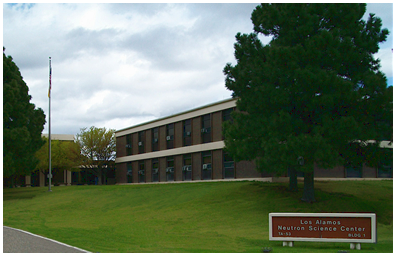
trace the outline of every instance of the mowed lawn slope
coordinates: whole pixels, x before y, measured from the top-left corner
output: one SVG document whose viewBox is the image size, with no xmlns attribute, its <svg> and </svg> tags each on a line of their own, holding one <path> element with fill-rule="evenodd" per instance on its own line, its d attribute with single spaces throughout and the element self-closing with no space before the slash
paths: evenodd
<svg viewBox="0 0 396 256">
<path fill-rule="evenodd" d="M 268 213 L 273 212 L 373 212 L 377 214 L 378 244 L 362 244 L 362 252 L 393 252 L 393 181 L 343 181 L 315 182 L 317 203 L 311 204 L 300 202 L 302 191 L 302 183 L 299 192 L 292 194 L 287 189 L 287 184 L 240 181 L 225 182 L 178 183 L 114 186 L 83 186 L 53 187 L 52 192 L 47 192 L 48 188 L 19 188 L 3 190 L 3 225 L 21 229 L 93 252 L 184 252 L 261 252 L 263 247 L 272 247 L 273 252 L 337 252 L 341 250 L 349 250 L 349 243 L 327 243 L 295 242 L 295 248 L 282 247 L 281 242 L 269 241 L 268 234 Z"/>
</svg>

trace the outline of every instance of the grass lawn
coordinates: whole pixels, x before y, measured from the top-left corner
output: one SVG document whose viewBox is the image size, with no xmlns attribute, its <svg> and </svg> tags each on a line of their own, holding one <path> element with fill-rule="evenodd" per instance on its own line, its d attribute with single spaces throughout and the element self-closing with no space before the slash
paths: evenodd
<svg viewBox="0 0 396 256">
<path fill-rule="evenodd" d="M 379 252 L 393 253 L 393 181 L 315 181 L 315 194 L 317 202 L 313 204 L 302 203 L 299 199 L 302 195 L 302 184 L 299 184 L 300 191 L 293 194 L 287 190 L 288 184 L 239 181 L 224 182 L 180 183 L 110 186 L 84 186 L 52 187 L 53 192 L 47 192 L 49 188 L 25 188 L 3 189 L 3 225 L 21 229 L 93 252 L 110 252 L 119 253 L 123 252 L 158 253 L 169 252 L 190 253 L 203 252 L 220 253 L 247 252 L 260 253 L 263 247 L 272 247 L 273 252 L 287 253 L 292 252 L 306 253 L 311 252 L 322 252 L 335 253 L 341 250 L 370 253 Z M 378 244 L 362 244 L 362 251 L 349 250 L 349 243 L 329 243 L 295 242 L 294 248 L 282 247 L 282 243 L 277 241 L 269 241 L 268 228 L 268 216 L 269 212 L 376 212 L 377 218 Z"/>
</svg>

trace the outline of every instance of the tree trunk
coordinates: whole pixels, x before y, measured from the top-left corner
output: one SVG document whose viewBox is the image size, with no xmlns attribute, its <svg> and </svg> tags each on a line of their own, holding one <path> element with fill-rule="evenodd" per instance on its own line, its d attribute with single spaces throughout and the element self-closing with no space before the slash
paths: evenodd
<svg viewBox="0 0 396 256">
<path fill-rule="evenodd" d="M 289 167 L 289 179 L 290 177 L 289 182 L 289 190 L 293 192 L 297 192 L 298 191 L 297 180 L 297 172 L 295 168 L 291 167 Z"/>
<path fill-rule="evenodd" d="M 107 185 L 107 171 L 106 169 L 103 173 L 103 182 L 101 182 L 105 185 Z"/>
<path fill-rule="evenodd" d="M 15 175 L 14 174 L 10 176 L 9 183 L 9 188 L 14 188 L 14 179 Z"/>
<path fill-rule="evenodd" d="M 304 173 L 304 186 L 303 197 L 300 199 L 305 202 L 311 203 L 315 202 L 314 191 L 314 175 L 313 171 L 311 172 Z"/>
<path fill-rule="evenodd" d="M 98 185 L 102 185 L 102 169 L 100 166 L 98 169 L 98 176 L 97 174 L 98 180 Z"/>
</svg>

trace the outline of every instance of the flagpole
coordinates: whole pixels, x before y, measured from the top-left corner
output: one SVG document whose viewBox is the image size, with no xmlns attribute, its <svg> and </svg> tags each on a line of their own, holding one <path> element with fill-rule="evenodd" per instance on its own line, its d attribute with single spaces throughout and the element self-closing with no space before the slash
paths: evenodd
<svg viewBox="0 0 396 256">
<path fill-rule="evenodd" d="M 48 94 L 49 100 L 49 173 L 48 177 L 49 181 L 49 186 L 48 191 L 51 192 L 51 180 L 52 176 L 51 167 L 51 78 L 52 74 L 51 63 L 51 57 L 49 57 L 49 90 Z"/>
</svg>

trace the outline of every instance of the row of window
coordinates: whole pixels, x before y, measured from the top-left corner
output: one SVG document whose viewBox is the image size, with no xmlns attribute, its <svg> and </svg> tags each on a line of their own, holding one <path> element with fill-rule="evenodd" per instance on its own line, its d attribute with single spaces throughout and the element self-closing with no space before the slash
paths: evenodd
<svg viewBox="0 0 396 256">
<path fill-rule="evenodd" d="M 356 166 L 348 165 L 345 166 L 345 178 L 363 178 L 363 165 L 361 164 Z M 376 177 L 379 178 L 393 178 L 393 169 L 392 165 L 380 164 L 377 169 L 377 173 Z M 304 177 L 304 173 L 301 171 L 297 171 L 297 177 Z M 290 176 L 290 172 L 288 170 L 288 176 Z"/>
<path fill-rule="evenodd" d="M 152 143 L 151 141 L 152 148 L 152 152 L 159 151 L 159 127 L 155 127 L 150 130 L 146 131 L 142 131 L 138 132 L 138 153 L 141 154 L 146 152 L 145 145 L 145 133 L 151 131 L 152 135 Z M 201 143 L 207 143 L 212 142 L 212 134 L 211 130 L 212 126 L 211 121 L 211 114 L 206 114 L 201 117 Z M 182 120 L 183 129 L 183 133 L 182 137 L 183 139 L 182 146 L 192 146 L 192 119 Z M 175 131 L 175 124 L 171 123 L 166 125 L 166 149 L 171 149 L 175 147 L 174 143 Z M 133 155 L 132 146 L 132 134 L 128 134 L 126 137 L 126 155 Z M 225 122 L 231 119 L 231 112 L 233 111 L 233 107 L 222 111 L 222 121 Z"/>
<path fill-rule="evenodd" d="M 201 153 L 202 163 L 201 170 L 201 180 L 208 180 L 212 179 L 212 158 L 211 151 L 206 151 Z M 229 154 L 225 153 L 223 159 L 223 178 L 227 179 L 231 179 L 235 177 L 234 169 L 234 162 Z M 183 155 L 182 180 L 185 181 L 192 180 L 192 159 L 191 154 Z M 174 157 L 172 156 L 166 158 L 166 181 L 175 181 L 174 170 Z M 159 162 L 158 158 L 154 158 L 151 162 L 151 182 L 159 182 Z M 145 166 L 145 162 L 145 160 L 138 161 L 138 182 L 141 183 L 146 181 L 146 169 L 150 171 L 150 166 Z M 133 183 L 133 173 L 132 162 L 127 162 L 127 183 Z"/>
</svg>

